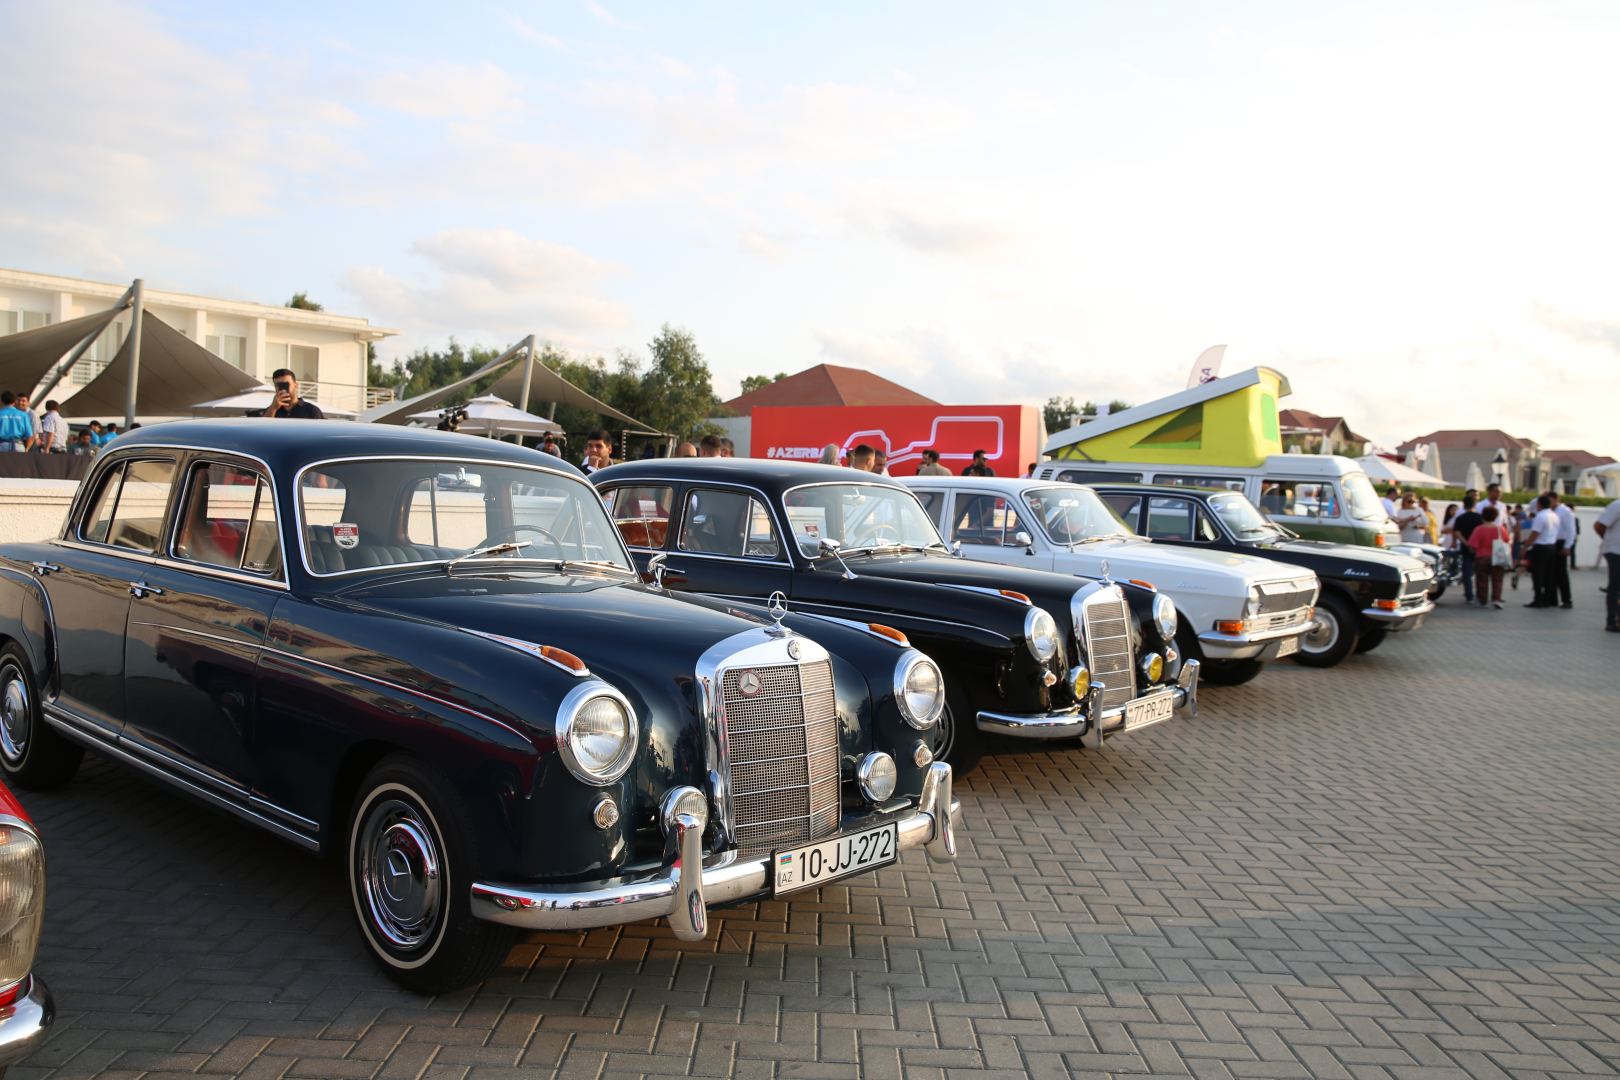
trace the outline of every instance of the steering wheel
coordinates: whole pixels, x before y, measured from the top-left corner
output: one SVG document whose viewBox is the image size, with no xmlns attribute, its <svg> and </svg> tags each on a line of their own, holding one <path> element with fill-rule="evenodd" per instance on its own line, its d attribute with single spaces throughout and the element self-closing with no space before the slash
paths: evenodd
<svg viewBox="0 0 1620 1080">
<path fill-rule="evenodd" d="M 488 535 L 476 545 L 475 550 L 510 541 L 515 541 L 519 533 L 526 532 L 535 534 L 543 539 L 554 548 L 559 557 L 566 557 L 563 546 L 556 536 L 540 526 L 529 524 L 516 524 L 504 530 Z"/>
<path fill-rule="evenodd" d="M 876 541 L 886 532 L 891 534 L 895 544 L 900 544 L 902 539 L 898 527 L 890 523 L 873 523 L 866 535 L 866 539 Z"/>
</svg>

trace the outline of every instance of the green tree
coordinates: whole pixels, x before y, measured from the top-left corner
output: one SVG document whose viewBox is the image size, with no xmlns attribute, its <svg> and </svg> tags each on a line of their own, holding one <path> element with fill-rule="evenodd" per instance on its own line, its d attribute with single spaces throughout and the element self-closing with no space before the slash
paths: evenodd
<svg viewBox="0 0 1620 1080">
<path fill-rule="evenodd" d="M 322 305 L 310 299 L 304 291 L 295 292 L 292 297 L 284 306 L 288 308 L 318 312 L 325 310 Z"/>
<path fill-rule="evenodd" d="M 665 324 L 650 345 L 651 365 L 641 380 L 638 409 L 625 408 L 626 412 L 654 428 L 684 438 L 699 437 L 711 427 L 704 422 L 715 413 L 719 402 L 713 391 L 710 371 L 691 332 Z"/>
<path fill-rule="evenodd" d="M 763 375 L 751 375 L 743 378 L 741 382 L 741 393 L 745 394 L 762 387 L 782 380 L 788 377 L 786 373 L 780 372 L 773 376 Z"/>
<path fill-rule="evenodd" d="M 1046 430 L 1050 433 L 1055 433 L 1073 426 L 1079 413 L 1072 397 L 1061 398 L 1055 396 L 1048 399 L 1043 407 L 1043 417 Z"/>
</svg>

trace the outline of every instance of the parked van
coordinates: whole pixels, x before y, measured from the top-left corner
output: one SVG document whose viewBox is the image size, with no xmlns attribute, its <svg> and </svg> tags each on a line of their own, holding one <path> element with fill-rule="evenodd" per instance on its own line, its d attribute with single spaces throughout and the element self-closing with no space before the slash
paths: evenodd
<svg viewBox="0 0 1620 1080">
<path fill-rule="evenodd" d="M 1372 483 L 1359 463 L 1346 457 L 1329 455 L 1277 454 L 1268 456 L 1260 467 L 1138 463 L 1065 459 L 1045 462 L 1036 469 L 1035 478 L 1075 483 L 1116 482 L 1218 488 L 1241 491 L 1268 516 L 1304 538 L 1384 548 L 1398 544 L 1400 534 L 1386 512 Z"/>
</svg>

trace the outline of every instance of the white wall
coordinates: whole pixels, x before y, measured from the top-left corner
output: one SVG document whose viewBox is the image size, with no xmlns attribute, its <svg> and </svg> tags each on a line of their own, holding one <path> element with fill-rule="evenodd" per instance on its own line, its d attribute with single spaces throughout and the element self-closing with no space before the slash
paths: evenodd
<svg viewBox="0 0 1620 1080">
<path fill-rule="evenodd" d="M 36 542 L 52 538 L 59 534 L 70 503 L 78 486 L 78 482 L 69 480 L 7 479 L 0 481 L 0 543 Z"/>
</svg>

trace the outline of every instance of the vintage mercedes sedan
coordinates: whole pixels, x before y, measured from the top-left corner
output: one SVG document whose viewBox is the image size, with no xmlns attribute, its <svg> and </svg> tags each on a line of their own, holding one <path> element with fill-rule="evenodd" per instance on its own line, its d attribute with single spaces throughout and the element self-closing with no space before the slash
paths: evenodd
<svg viewBox="0 0 1620 1080">
<path fill-rule="evenodd" d="M 342 857 L 361 936 L 382 969 L 407 988 L 432 993 L 474 982 L 504 958 L 518 929 L 581 929 L 665 916 L 681 939 L 703 938 L 710 905 L 783 897 L 892 862 L 908 847 L 954 857 L 951 768 L 935 759 L 944 694 L 941 670 L 891 627 L 744 610 L 643 585 L 595 489 L 551 456 L 472 436 L 314 421 L 176 421 L 124 435 L 93 464 L 57 540 L 0 547 L 0 629 L 6 710 L 0 769 L 22 787 L 58 786 L 71 778 L 88 747 L 304 847 Z"/>
<path fill-rule="evenodd" d="M 640 568 L 668 588 L 754 602 L 781 591 L 796 609 L 862 624 L 870 619 L 900 629 L 947 673 L 940 755 L 965 772 L 982 754 L 981 732 L 1039 739 L 1080 737 L 1091 745 L 1195 709 L 1199 665 L 1176 650 L 1176 612 L 1169 598 L 1141 585 L 1104 580 L 1084 582 L 1051 572 L 984 564 L 953 557 L 914 495 L 895 479 L 833 466 L 735 457 L 731 459 L 654 459 L 611 467 L 592 474 Z"/>
<path fill-rule="evenodd" d="M 1154 543 L 1135 533 L 1090 489 L 1076 484 L 1019 478 L 915 476 L 904 479 L 949 539 L 969 558 L 1052 570 L 1095 578 L 1108 571 L 1126 579 L 1150 581 L 1177 605 L 1179 650 L 1202 661 L 1202 679 L 1212 684 L 1236 685 L 1256 677 L 1266 661 L 1297 655 L 1312 622 L 1318 584 L 1314 573 L 1241 554 L 1211 550 L 1187 550 Z"/>
</svg>

